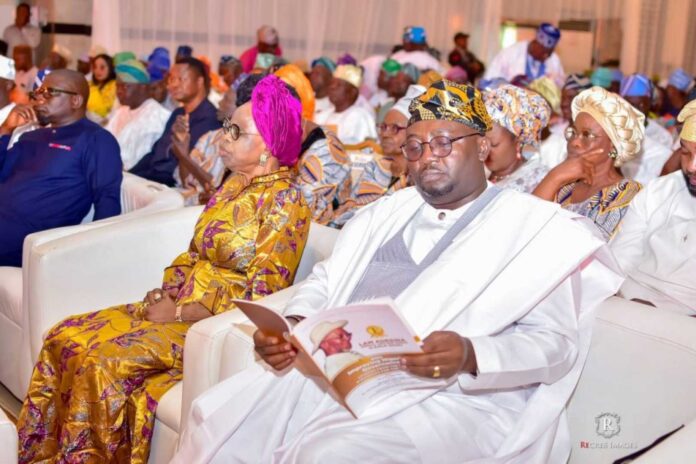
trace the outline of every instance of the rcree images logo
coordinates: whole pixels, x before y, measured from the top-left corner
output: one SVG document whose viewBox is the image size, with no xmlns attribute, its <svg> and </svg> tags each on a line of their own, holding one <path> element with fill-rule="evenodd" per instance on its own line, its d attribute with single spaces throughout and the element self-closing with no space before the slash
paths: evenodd
<svg viewBox="0 0 696 464">
<path fill-rule="evenodd" d="M 619 415 L 614 413 L 603 413 L 595 417 L 596 431 L 597 434 L 607 439 L 611 438 L 619 434 L 621 430 L 621 426 L 620 425 L 621 419 Z"/>
</svg>

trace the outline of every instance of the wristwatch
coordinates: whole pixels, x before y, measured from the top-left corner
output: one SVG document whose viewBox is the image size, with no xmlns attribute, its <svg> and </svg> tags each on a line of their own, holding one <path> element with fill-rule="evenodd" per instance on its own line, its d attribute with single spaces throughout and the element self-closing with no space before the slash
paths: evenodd
<svg viewBox="0 0 696 464">
<path fill-rule="evenodd" d="M 183 308 L 181 305 L 177 305 L 179 306 L 176 306 L 175 317 L 175 321 L 178 322 L 184 322 L 182 318 L 182 312 Z"/>
</svg>

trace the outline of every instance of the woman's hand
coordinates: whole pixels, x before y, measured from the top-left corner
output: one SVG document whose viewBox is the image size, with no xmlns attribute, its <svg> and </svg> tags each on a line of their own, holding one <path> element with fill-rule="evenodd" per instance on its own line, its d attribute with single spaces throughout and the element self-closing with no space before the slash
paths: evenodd
<svg viewBox="0 0 696 464">
<path fill-rule="evenodd" d="M 167 292 L 159 287 L 148 292 L 147 293 L 143 301 L 148 305 L 153 305 L 157 303 L 162 300 L 164 296 Z"/>
<path fill-rule="evenodd" d="M 594 173 L 594 165 L 584 156 L 580 156 L 580 157 L 568 158 L 552 170 L 549 175 L 553 173 L 562 184 L 562 186 L 572 182 L 583 182 L 589 185 L 592 184 Z"/>
<path fill-rule="evenodd" d="M 145 319 L 151 322 L 159 323 L 174 322 L 176 314 L 176 303 L 167 292 L 163 292 L 160 300 L 155 303 L 150 305 L 145 308 Z"/>
<path fill-rule="evenodd" d="M 438 331 L 430 334 L 423 342 L 422 348 L 425 353 L 405 355 L 401 361 L 402 366 L 414 375 L 430 378 L 446 378 L 463 373 L 476 373 L 477 369 L 476 357 L 470 340 L 462 337 L 454 331 Z"/>
<path fill-rule="evenodd" d="M 297 357 L 297 350 L 288 342 L 277 337 L 265 334 L 258 329 L 253 335 L 255 350 L 262 358 L 266 363 L 276 370 L 282 370 L 291 365 Z"/>
</svg>

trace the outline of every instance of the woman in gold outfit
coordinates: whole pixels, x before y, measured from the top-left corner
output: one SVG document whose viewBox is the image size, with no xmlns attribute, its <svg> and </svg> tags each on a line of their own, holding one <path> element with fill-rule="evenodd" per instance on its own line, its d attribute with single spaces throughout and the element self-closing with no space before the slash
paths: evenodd
<svg viewBox="0 0 696 464">
<path fill-rule="evenodd" d="M 20 462 L 91 463 L 147 463 L 157 403 L 164 393 L 182 378 L 185 334 L 194 322 L 231 309 L 233 298 L 257 299 L 291 285 L 306 242 L 311 214 L 289 168 L 296 163 L 301 144 L 301 105 L 276 76 L 267 76 L 255 88 L 250 102 L 240 107 L 224 125 L 225 139 L 221 142 L 224 164 L 234 173 L 211 199 L 197 222 L 189 250 L 178 256 L 164 272 L 162 287 L 148 292 L 144 301 L 110 308 L 66 319 L 51 329 L 44 342 L 18 422 Z"/>
</svg>

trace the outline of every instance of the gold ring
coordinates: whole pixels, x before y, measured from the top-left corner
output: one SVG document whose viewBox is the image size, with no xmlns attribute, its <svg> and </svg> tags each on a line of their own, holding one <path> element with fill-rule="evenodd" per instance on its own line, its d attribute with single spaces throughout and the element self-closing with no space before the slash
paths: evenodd
<svg viewBox="0 0 696 464">
<path fill-rule="evenodd" d="M 162 293 L 158 291 L 158 292 L 155 293 L 154 297 L 155 301 L 160 301 L 162 298 Z"/>
<path fill-rule="evenodd" d="M 434 378 L 438 378 L 442 375 L 441 374 L 440 366 L 436 366 L 433 368 L 433 372 L 432 377 Z"/>
</svg>

